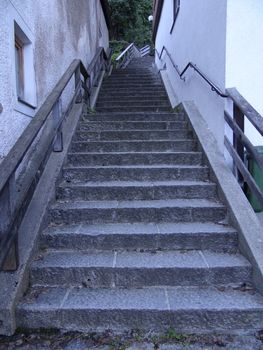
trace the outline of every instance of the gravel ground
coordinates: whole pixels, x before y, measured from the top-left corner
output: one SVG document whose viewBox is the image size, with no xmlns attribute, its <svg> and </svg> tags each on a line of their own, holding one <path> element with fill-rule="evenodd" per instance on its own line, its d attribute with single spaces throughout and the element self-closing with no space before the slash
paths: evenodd
<svg viewBox="0 0 263 350">
<path fill-rule="evenodd" d="M 101 334 L 93 333 L 89 334 L 75 333 L 63 333 L 54 331 L 24 332 L 20 331 L 11 337 L 0 337 L 0 350 L 187 350 L 258 350 L 263 350 L 263 331 L 258 333 L 253 336 L 234 336 L 212 335 L 191 335 L 185 336 L 177 333 L 173 330 L 170 330 L 165 333 L 157 335 L 152 333 L 143 334 L 138 331 L 134 331 L 120 335 L 114 333 L 110 331 Z"/>
</svg>

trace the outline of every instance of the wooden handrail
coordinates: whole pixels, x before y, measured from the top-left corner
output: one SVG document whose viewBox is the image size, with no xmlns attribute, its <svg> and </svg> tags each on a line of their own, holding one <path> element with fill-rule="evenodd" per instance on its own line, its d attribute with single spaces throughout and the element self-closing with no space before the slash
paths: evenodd
<svg viewBox="0 0 263 350">
<path fill-rule="evenodd" d="M 238 91 L 236 88 L 230 88 L 226 90 L 229 96 L 229 97 L 240 110 L 248 119 L 258 131 L 263 137 L 263 118 L 252 106 Z"/>
<path fill-rule="evenodd" d="M 82 100 L 81 87 L 86 91 L 85 97 L 89 96 L 94 85 L 95 86 L 97 77 L 100 71 L 109 66 L 104 63 L 110 60 L 111 51 L 107 54 L 103 48 L 99 48 L 96 53 L 87 70 L 80 59 L 74 59 L 65 72 L 34 116 L 34 117 L 0 165 L 0 210 L 1 214 L 0 229 L 0 268 L 3 268 L 7 256 L 14 242 L 17 242 L 17 232 L 31 198 L 36 185 L 41 174 L 50 149 L 53 144 L 53 150 L 59 152 L 63 150 L 62 124 L 65 117 L 68 113 L 74 102 L 80 102 L 80 97 Z M 37 165 L 25 172 L 22 188 L 18 190 L 20 178 L 16 180 L 16 171 L 24 159 L 40 132 L 41 131 L 42 148 L 38 150 L 39 158 L 37 161 Z M 64 115 L 60 109 L 60 98 L 69 82 L 75 74 L 75 91 Z M 87 86 L 88 79 L 91 80 L 91 75 L 96 77 L 92 80 L 93 86 L 91 83 Z M 53 127 L 50 129 L 45 126 L 52 121 Z M 15 257 L 16 266 L 13 270 L 17 267 L 18 256 Z"/>
<path fill-rule="evenodd" d="M 11 150 L 0 164 L 0 194 L 3 189 L 6 183 L 9 179 L 11 175 L 15 172 L 21 161 L 43 125 L 47 119 L 49 115 L 57 100 L 58 100 L 67 84 L 76 70 L 80 65 L 81 60 L 73 60 L 73 61 L 68 68 L 54 88 L 45 101 L 36 113 L 34 117 L 17 141 Z M 81 71 L 87 73 L 83 65 L 81 65 Z"/>
<path fill-rule="evenodd" d="M 263 118 L 242 95 L 238 92 L 236 88 L 227 89 L 225 93 L 217 86 L 193 63 L 189 62 L 181 72 L 175 63 L 171 55 L 165 46 L 163 46 L 160 54 L 156 48 L 155 50 L 160 61 L 165 51 L 167 55 L 181 80 L 185 81 L 184 75 L 190 67 L 196 71 L 199 75 L 211 88 L 211 90 L 216 92 L 221 97 L 231 99 L 233 103 L 233 117 L 231 117 L 229 113 L 225 111 L 225 120 L 231 128 L 233 132 L 233 146 L 231 143 L 226 137 L 224 143 L 234 162 L 235 175 L 242 188 L 245 182 L 247 183 L 251 191 L 252 191 L 263 208 L 263 193 L 258 186 L 246 167 L 245 160 L 245 149 L 256 162 L 260 169 L 263 171 L 263 160 L 257 152 L 253 145 L 245 134 L 244 129 L 245 122 L 244 120 L 245 116 L 249 120 L 259 133 L 263 136 Z"/>
</svg>

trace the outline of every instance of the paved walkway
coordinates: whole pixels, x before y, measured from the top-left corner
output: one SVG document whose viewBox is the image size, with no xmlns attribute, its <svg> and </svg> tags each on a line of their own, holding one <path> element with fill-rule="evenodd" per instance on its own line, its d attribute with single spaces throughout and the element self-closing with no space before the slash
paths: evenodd
<svg viewBox="0 0 263 350">
<path fill-rule="evenodd" d="M 100 335 L 94 333 L 89 335 L 84 335 L 76 333 L 68 333 L 64 334 L 58 333 L 42 334 L 38 333 L 34 334 L 24 334 L 20 333 L 12 337 L 0 337 L 0 350 L 223 350 L 263 350 L 263 331 L 255 336 L 240 336 L 236 337 L 228 336 L 185 336 L 171 332 L 157 336 L 149 334 L 145 336 L 135 332 L 131 334 L 120 336 L 109 333 Z"/>
</svg>

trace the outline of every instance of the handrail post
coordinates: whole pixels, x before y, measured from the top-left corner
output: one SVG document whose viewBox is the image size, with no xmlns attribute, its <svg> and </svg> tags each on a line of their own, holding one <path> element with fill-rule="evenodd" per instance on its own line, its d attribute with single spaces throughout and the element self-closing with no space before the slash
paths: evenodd
<svg viewBox="0 0 263 350">
<path fill-rule="evenodd" d="M 244 134 L 244 115 L 237 105 L 234 102 L 233 107 L 233 118 L 234 120 L 242 131 Z M 245 160 L 244 153 L 244 146 L 241 140 L 233 133 L 233 145 L 237 153 L 243 162 L 243 164 Z M 235 171 L 237 179 L 241 186 L 242 188 L 244 185 L 244 179 L 242 175 L 235 165 Z"/>
<path fill-rule="evenodd" d="M 82 101 L 82 95 L 80 82 L 81 78 L 80 71 L 80 66 L 79 64 L 75 72 L 75 91 L 76 93 L 78 88 L 79 89 L 79 93 L 77 94 L 76 101 L 74 102 L 78 103 L 81 103 Z"/>
<path fill-rule="evenodd" d="M 16 184 L 15 173 L 13 173 L 6 184 L 0 195 L 0 210 L 1 214 L 0 229 L 0 241 L 8 241 L 8 237 L 5 236 L 12 233 L 8 232 L 10 224 L 10 219 L 15 211 L 16 189 Z M 18 264 L 18 260 L 17 237 L 17 233 L 15 241 L 11 242 L 10 247 L 8 251 L 8 255 L 4 259 L 4 263 L 1 267 L 3 271 L 16 271 Z M 13 227 L 13 231 L 17 228 Z"/>
<path fill-rule="evenodd" d="M 63 138 L 62 131 L 59 129 L 56 136 L 55 137 L 53 145 L 53 151 L 56 152 L 62 152 L 63 150 Z M 61 115 L 60 99 L 58 99 L 55 104 L 52 110 L 53 121 L 54 123 L 54 127 L 56 127 L 60 121 Z"/>
</svg>

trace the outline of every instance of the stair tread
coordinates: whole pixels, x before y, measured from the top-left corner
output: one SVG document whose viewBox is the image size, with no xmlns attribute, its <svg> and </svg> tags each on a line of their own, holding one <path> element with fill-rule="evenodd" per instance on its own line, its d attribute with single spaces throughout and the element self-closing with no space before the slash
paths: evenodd
<svg viewBox="0 0 263 350">
<path fill-rule="evenodd" d="M 201 268 L 206 269 L 230 267 L 251 267 L 250 263 L 240 254 L 234 254 L 218 253 L 206 251 L 195 251 L 197 250 L 181 251 L 177 250 L 171 251 L 136 252 L 124 251 L 105 251 L 88 250 L 82 251 L 59 249 L 61 250 L 49 250 L 45 252 L 41 252 L 41 259 L 34 261 L 32 268 L 46 268 L 57 267 L 62 268 L 79 267 L 135 268 L 142 268 L 146 269 L 163 268 L 189 268 L 194 269 Z"/>
<path fill-rule="evenodd" d="M 119 201 L 115 200 L 109 201 L 81 201 L 59 202 L 55 203 L 52 207 L 54 209 L 79 209 L 100 208 L 104 209 L 119 208 L 117 209 L 126 208 L 171 208 L 175 207 L 182 208 L 224 208 L 223 204 L 215 200 L 199 199 L 170 199 L 168 200 L 145 200 Z"/>
<path fill-rule="evenodd" d="M 33 287 L 30 292 L 18 305 L 18 310 L 29 310 L 37 312 L 41 311 L 64 310 L 78 309 L 81 310 L 137 310 L 146 310 L 193 311 L 208 310 L 222 312 L 222 311 L 247 310 L 257 310 L 263 313 L 263 299 L 261 295 L 256 292 L 244 292 L 231 287 L 227 287 L 223 290 L 215 287 L 146 287 L 138 289 L 91 289 L 87 288 L 45 287 Z"/>
<path fill-rule="evenodd" d="M 79 224 L 50 226 L 45 230 L 43 234 L 67 234 L 71 235 L 72 233 L 88 235 L 93 235 L 95 236 L 104 234 L 111 235 L 116 235 L 121 234 L 128 235 L 133 234 L 138 235 L 145 234 L 149 235 L 158 234 L 192 234 L 205 233 L 209 234 L 218 233 L 236 233 L 236 230 L 231 226 L 213 223 L 209 222 L 205 223 L 197 222 L 191 223 L 135 223 L 131 224 L 127 223 L 99 224 Z"/>
<path fill-rule="evenodd" d="M 162 165 L 164 164 L 158 165 L 157 164 L 151 165 L 139 165 L 135 164 L 137 165 L 106 165 L 104 166 L 98 165 L 91 166 L 87 165 L 83 166 L 77 165 L 79 166 L 67 165 L 63 168 L 66 169 L 115 169 L 163 169 L 208 169 L 208 167 L 204 165 L 184 165 L 186 164 L 178 165 L 174 165 L 168 164 Z"/>
<path fill-rule="evenodd" d="M 68 156 L 75 155 L 73 156 L 81 155 L 97 155 L 99 156 L 110 155 L 111 157 L 115 155 L 129 155 L 133 154 L 144 155 L 202 155 L 202 152 L 194 151 L 165 151 L 167 152 L 157 151 L 152 152 L 146 151 L 137 151 L 129 152 L 131 151 L 117 152 L 113 152 L 115 153 L 109 152 L 83 152 L 77 151 L 79 152 L 70 152 L 69 151 Z"/>
<path fill-rule="evenodd" d="M 202 181 L 182 181 L 178 180 L 164 181 L 147 181 L 141 180 L 143 181 L 97 181 L 99 182 L 94 181 L 71 183 L 64 181 L 60 184 L 60 187 L 69 187 L 67 186 L 74 187 L 135 187 L 133 186 L 139 187 L 143 187 L 166 186 L 168 187 L 173 186 L 214 186 L 216 185 L 212 182 L 206 181 L 208 182 Z"/>
<path fill-rule="evenodd" d="M 183 142 L 190 143 L 196 142 L 192 139 L 177 139 L 175 140 L 130 140 L 121 140 L 103 141 L 105 140 L 97 141 L 92 140 L 90 141 L 79 141 L 73 140 L 72 142 L 73 146 L 75 144 L 96 144 L 101 145 L 114 143 L 112 144 L 124 144 L 122 143 L 135 144 L 137 143 L 142 144 L 144 143 L 149 144 L 155 143 L 157 144 L 162 143 L 166 144 L 164 143 L 170 144 Z"/>
</svg>

